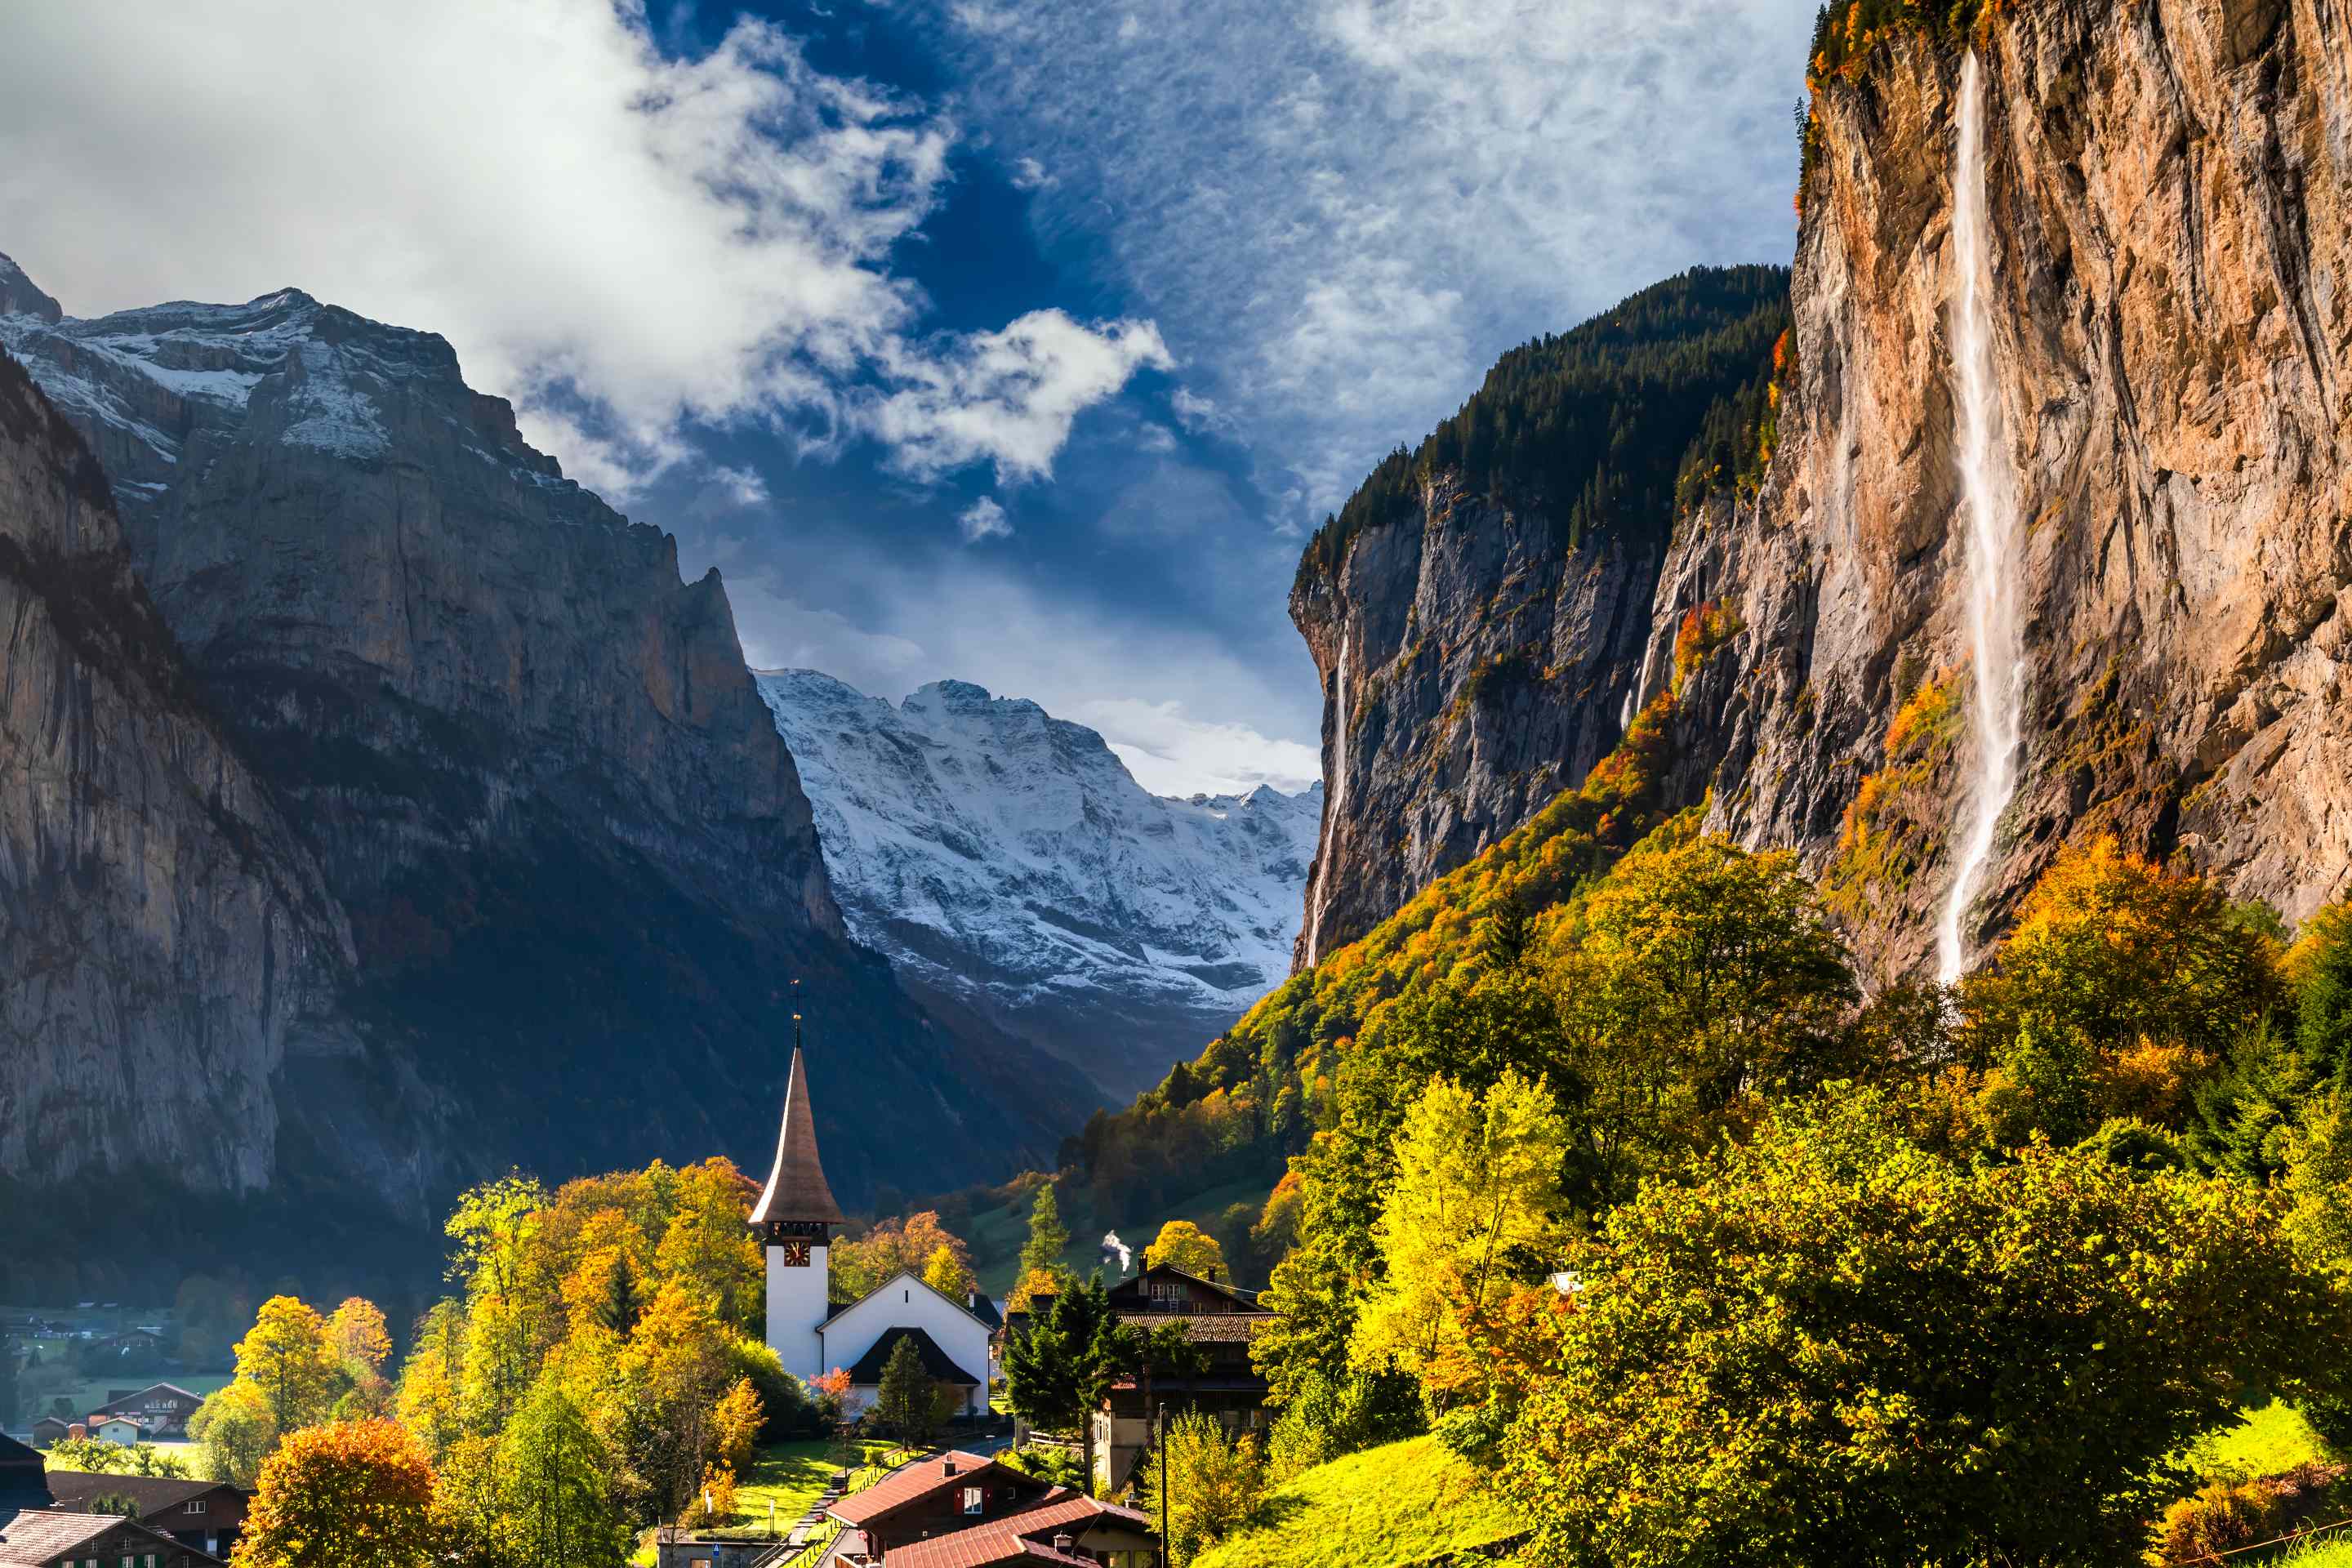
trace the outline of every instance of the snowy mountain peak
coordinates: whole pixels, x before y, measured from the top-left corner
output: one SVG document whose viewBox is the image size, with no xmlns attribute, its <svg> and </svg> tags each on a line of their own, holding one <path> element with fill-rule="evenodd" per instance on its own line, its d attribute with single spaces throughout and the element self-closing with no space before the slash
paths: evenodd
<svg viewBox="0 0 2352 1568">
<path fill-rule="evenodd" d="M 1265 785 L 1246 795 L 1170 799 L 1147 793 L 1096 731 L 966 681 L 933 681 L 893 706 L 814 670 L 757 671 L 758 684 L 799 767 L 836 895 L 856 936 L 887 953 L 913 986 L 973 1006 L 1083 1068 L 1116 1100 L 1158 1079 L 1172 1058 L 1190 1055 L 1286 974 L 1320 814 L 1320 786 L 1295 797 Z"/>
<path fill-rule="evenodd" d="M 12 258 L 0 253 L 0 317 L 24 314 L 53 325 L 63 318 L 60 304 L 38 288 Z"/>
</svg>

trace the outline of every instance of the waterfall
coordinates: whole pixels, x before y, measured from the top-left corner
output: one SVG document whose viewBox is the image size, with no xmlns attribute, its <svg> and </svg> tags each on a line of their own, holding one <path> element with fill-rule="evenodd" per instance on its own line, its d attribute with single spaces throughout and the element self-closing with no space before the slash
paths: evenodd
<svg viewBox="0 0 2352 1568">
<path fill-rule="evenodd" d="M 1955 290 L 1950 321 L 1960 503 L 1966 532 L 1966 605 L 1971 668 L 1970 715 L 1975 762 L 1964 796 L 1955 873 L 1938 930 L 1938 974 L 1944 984 L 1958 981 L 1968 964 L 1961 926 L 1986 878 L 2000 819 L 2015 789 L 2021 725 L 2023 658 L 2015 603 L 2013 506 L 2000 451 L 1998 392 L 1993 370 L 1990 308 L 1990 259 L 1986 206 L 1982 73 L 1977 54 L 1969 51 L 1961 77 L 1952 226 Z"/>
<path fill-rule="evenodd" d="M 1347 701 L 1348 660 L 1349 649 L 1349 632 L 1343 622 L 1336 674 L 1332 776 L 1327 783 L 1325 831 L 1315 868 L 1314 882 L 1309 901 L 1307 933 L 1307 965 L 1311 968 L 1318 960 L 1322 913 L 1327 901 L 1330 862 L 1334 857 L 1341 813 L 1345 805 L 1348 776 L 1347 761 L 1349 726 Z"/>
</svg>

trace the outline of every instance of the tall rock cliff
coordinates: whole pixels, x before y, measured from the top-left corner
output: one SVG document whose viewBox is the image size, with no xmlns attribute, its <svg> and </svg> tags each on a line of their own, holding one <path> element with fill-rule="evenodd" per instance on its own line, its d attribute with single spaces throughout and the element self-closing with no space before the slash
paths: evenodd
<svg viewBox="0 0 2352 1568">
<path fill-rule="evenodd" d="M 1076 1066 L 1117 1103 L 1158 1081 L 1172 1060 L 1188 1059 L 1286 974 L 1320 805 L 1319 787 L 1292 797 L 1265 786 L 1245 796 L 1157 797 L 1145 791 L 1097 731 L 962 681 L 933 682 L 894 706 L 813 670 L 762 671 L 758 683 L 799 763 L 815 810 L 827 866 L 856 936 L 889 957 L 904 979 L 983 1013 Z"/>
<path fill-rule="evenodd" d="M 1423 517 L 1470 527 L 1451 558 L 1494 563 L 1425 604 L 1426 554 L 1366 534 L 1329 571 L 1308 551 L 1300 625 L 1328 671 L 1349 627 L 1375 652 L 1326 684 L 1332 807 L 1326 835 L 1325 950 L 1461 857 L 1527 816 L 1542 792 L 1514 793 L 1482 759 L 1553 758 L 1570 776 L 1629 684 L 1672 668 L 1676 637 L 1698 616 L 1739 628 L 1677 705 L 1675 792 L 1685 803 L 1711 795 L 1711 826 L 1754 846 L 1798 848 L 1880 977 L 1929 970 L 1976 760 L 1952 351 L 1956 119 L 1967 49 L 1982 59 L 1993 455 L 2025 667 L 2018 776 L 1960 938 L 1979 957 L 2060 842 L 2101 831 L 2189 861 L 2294 921 L 2352 885 L 2352 17 L 2323 0 L 2028 0 L 1956 34 L 1942 10 L 1885 1 L 1830 8 L 1817 55 L 1788 336 L 1767 396 L 1717 411 L 1749 432 L 1731 447 L 1769 457 L 1738 481 L 1703 448 L 1694 455 L 1650 604 L 1618 614 L 1631 573 L 1577 550 L 1513 552 L 1507 514 L 1438 476 Z M 1494 742 L 1470 729 L 1497 620 L 1557 596 L 1549 582 L 1575 583 L 1556 665 L 1577 675 L 1524 688 Z M 1472 654 L 1398 722 L 1382 666 L 1409 612 L 1422 638 Z M 1419 751 L 1439 788 L 1413 788 L 1393 760 Z"/>
<path fill-rule="evenodd" d="M 1649 613 L 1680 470 L 1695 444 L 1714 458 L 1707 418 L 1756 382 L 1784 317 L 1785 274 L 1777 268 L 1699 269 L 1651 289 L 1569 333 L 1535 342 L 1504 357 L 1464 409 L 1413 452 L 1391 457 L 1307 550 L 1291 598 L 1291 612 L 1325 679 L 1325 815 L 1295 959 L 1301 968 L 1367 931 L 1433 879 L 1474 857 L 1585 773 L 1617 741 L 1644 683 Z"/>
<path fill-rule="evenodd" d="M 2352 16 L 2318 0 L 2038 0 L 2001 10 L 1981 29 L 1995 442 L 2025 657 L 2020 779 L 1962 935 L 1971 954 L 1999 932 L 2018 895 L 2063 839 L 2103 831 L 2191 862 L 2294 921 L 2352 889 L 2352 710 L 2342 685 L 2352 653 Z M 1818 83 L 1794 287 L 1794 374 L 1785 378 L 1776 456 L 1754 500 L 1710 509 L 1678 542 L 1660 592 L 1659 640 L 1680 608 L 1718 597 L 1731 601 L 1745 630 L 1694 694 L 1723 750 L 1713 821 L 1748 842 L 1801 847 L 1884 974 L 1921 967 L 1953 875 L 1954 821 L 1972 784 L 1968 689 L 1973 676 L 1956 462 L 1952 343 L 1954 134 L 1963 44 L 1895 26 Z"/>
<path fill-rule="evenodd" d="M 616 514 L 520 439 L 509 405 L 468 389 L 444 339 L 367 321 L 289 289 L 236 307 L 174 303 L 85 321 L 63 317 L 28 285 L 11 284 L 0 340 L 96 450 L 121 502 L 132 557 L 205 698 L 286 814 L 348 921 L 356 964 L 341 992 L 333 1048 L 289 1051 L 278 1074 L 278 1144 L 247 1152 L 289 1182 L 361 1189 L 419 1218 L 461 1180 L 518 1162 L 554 1175 L 661 1155 L 761 1157 L 795 1012 L 806 1015 L 814 1102 L 835 1130 L 835 1184 L 854 1204 L 886 1179 L 945 1185 L 993 1175 L 1044 1150 L 1087 1099 L 1076 1077 L 976 1019 L 946 1027 L 904 994 L 885 962 L 846 939 L 794 766 L 743 661 L 718 574 L 682 584 L 671 537 Z"/>
<path fill-rule="evenodd" d="M 352 961 L 349 931 L 314 861 L 199 700 L 171 637 L 133 574 L 106 483 L 92 455 L 10 359 L 0 362 L 0 1175 L 47 1184 L 82 1183 L 105 1171 L 175 1172 L 194 1185 L 234 1192 L 260 1188 L 271 1179 L 277 1116 L 272 1083 L 294 1036 L 335 1029 L 325 1015 Z"/>
</svg>

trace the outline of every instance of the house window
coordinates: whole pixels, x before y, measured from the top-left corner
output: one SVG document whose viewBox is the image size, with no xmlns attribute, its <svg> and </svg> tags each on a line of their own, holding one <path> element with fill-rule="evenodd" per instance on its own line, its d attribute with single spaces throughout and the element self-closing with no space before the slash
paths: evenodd
<svg viewBox="0 0 2352 1568">
<path fill-rule="evenodd" d="M 984 1491 L 981 1487 L 966 1487 L 962 1491 L 963 1511 L 966 1515 L 979 1515 L 983 1511 Z"/>
<path fill-rule="evenodd" d="M 201 1514 L 206 1511 L 206 1503 L 200 1500 L 188 1501 L 184 1506 L 184 1511 L 193 1514 Z"/>
</svg>

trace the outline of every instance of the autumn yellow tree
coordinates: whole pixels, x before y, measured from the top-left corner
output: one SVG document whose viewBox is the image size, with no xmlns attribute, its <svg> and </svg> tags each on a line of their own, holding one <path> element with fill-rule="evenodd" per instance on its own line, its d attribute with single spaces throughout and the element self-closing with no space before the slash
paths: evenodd
<svg viewBox="0 0 2352 1568">
<path fill-rule="evenodd" d="M 858 1238 L 836 1242 L 827 1252 L 834 1290 L 851 1300 L 860 1299 L 902 1270 L 922 1277 L 936 1251 L 945 1246 L 966 1273 L 971 1271 L 968 1246 L 944 1228 L 936 1211 L 921 1211 L 906 1216 L 885 1219 Z"/>
<path fill-rule="evenodd" d="M 942 1245 L 934 1249 L 926 1263 L 922 1275 L 925 1283 L 952 1300 L 961 1303 L 977 1285 L 969 1264 L 950 1247 Z"/>
<path fill-rule="evenodd" d="M 1203 1232 L 1195 1222 L 1184 1218 L 1165 1222 L 1154 1241 L 1146 1248 L 1145 1258 L 1148 1266 L 1169 1265 L 1202 1279 L 1221 1279 L 1225 1273 L 1225 1261 L 1222 1248 L 1216 1239 Z"/>
<path fill-rule="evenodd" d="M 1349 1346 L 1349 1363 L 1360 1373 L 1396 1369 L 1420 1377 L 1429 1404 L 1442 1409 L 1473 1376 L 1464 1363 L 1465 1314 L 1475 1316 L 1512 1284 L 1547 1270 L 1564 1204 L 1559 1175 L 1569 1131 L 1548 1087 L 1507 1070 L 1483 1099 L 1451 1080 L 1435 1078 L 1412 1105 L 1395 1143 L 1397 1174 L 1372 1234 L 1385 1268 L 1383 1283 L 1361 1309 Z"/>
<path fill-rule="evenodd" d="M 323 1419 L 336 1396 L 342 1367 L 327 1337 L 327 1325 L 315 1310 L 296 1298 L 280 1295 L 264 1301 L 254 1327 L 234 1348 L 236 1381 L 254 1386 L 268 1411 L 277 1433 L 282 1436 Z"/>
<path fill-rule="evenodd" d="M 465 1358 L 463 1310 L 457 1302 L 446 1300 L 436 1304 L 418 1322 L 414 1349 L 404 1365 L 394 1399 L 394 1411 L 400 1420 L 420 1437 L 437 1464 L 465 1432 L 461 1404 Z"/>
<path fill-rule="evenodd" d="M 414 1435 L 394 1420 L 325 1425 L 293 1432 L 262 1468 L 257 1495 L 232 1558 L 235 1568 L 424 1568 L 435 1560 L 434 1469 Z"/>
</svg>

